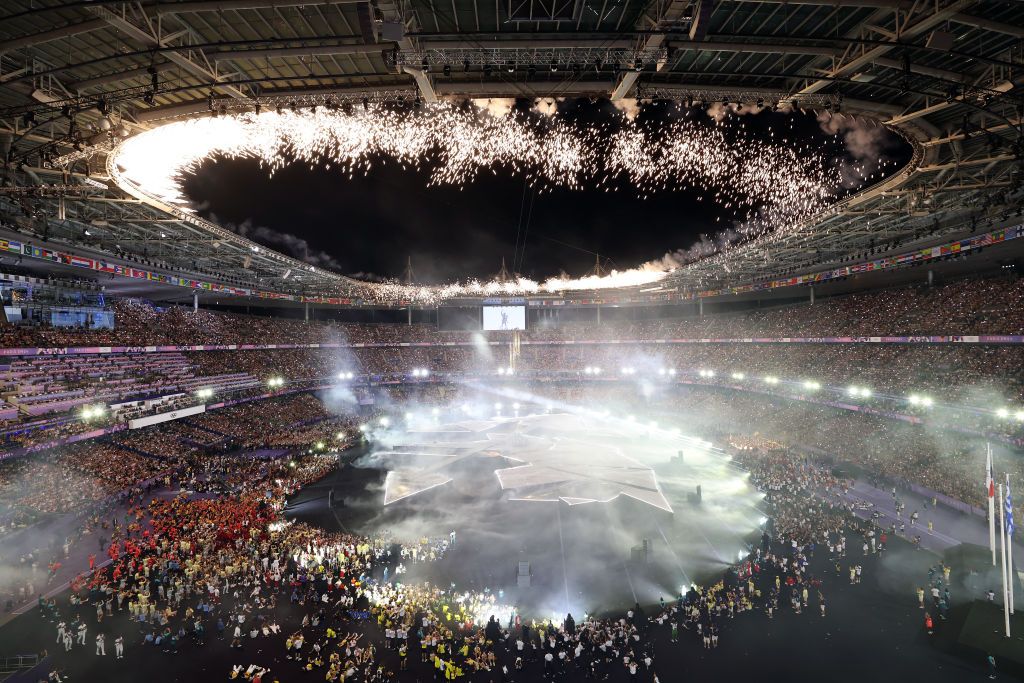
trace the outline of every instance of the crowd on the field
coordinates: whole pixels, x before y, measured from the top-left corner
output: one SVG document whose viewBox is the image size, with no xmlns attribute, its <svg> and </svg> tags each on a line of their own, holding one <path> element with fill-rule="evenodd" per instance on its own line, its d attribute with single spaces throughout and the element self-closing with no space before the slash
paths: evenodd
<svg viewBox="0 0 1024 683">
<path fill-rule="evenodd" d="M 753 482 L 767 492 L 765 513 L 771 516 L 762 541 L 719 579 L 662 599 L 660 605 L 633 608 L 609 616 L 569 615 L 554 621 L 517 613 L 492 592 L 401 581 L 409 564 L 435 561 L 451 550 L 454 537 L 409 539 L 330 532 L 297 523 L 284 523 L 280 516 L 285 497 L 335 467 L 335 456 L 301 455 L 289 463 L 223 456 L 198 459 L 173 476 L 174 497 L 135 496 L 108 523 L 94 567 L 75 576 L 69 594 L 39 601 L 39 616 L 49 622 L 57 635 L 55 670 L 58 676 L 87 669 L 95 657 L 137 657 L 147 649 L 173 655 L 219 651 L 235 663 L 222 674 L 232 679 L 291 680 L 305 670 L 329 681 L 380 681 L 402 679 L 523 681 L 556 678 L 573 671 L 592 677 L 651 681 L 672 680 L 672 672 L 659 666 L 668 647 L 712 648 L 729 635 L 729 622 L 755 612 L 769 619 L 786 610 L 813 619 L 827 619 L 826 601 L 836 586 L 859 583 L 869 556 L 885 550 L 885 531 L 853 518 L 847 508 L 824 499 L 845 484 L 788 450 L 741 452 Z"/>
</svg>

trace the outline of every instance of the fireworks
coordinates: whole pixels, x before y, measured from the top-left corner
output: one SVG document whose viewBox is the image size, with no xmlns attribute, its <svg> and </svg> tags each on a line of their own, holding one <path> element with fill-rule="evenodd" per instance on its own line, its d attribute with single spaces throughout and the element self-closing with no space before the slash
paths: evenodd
<svg viewBox="0 0 1024 683">
<path fill-rule="evenodd" d="M 601 187 L 611 190 L 625 182 L 643 196 L 659 191 L 690 190 L 733 212 L 740 236 L 753 236 L 798 223 L 828 205 L 839 179 L 819 153 L 749 138 L 740 125 L 719 121 L 713 127 L 687 119 L 657 126 L 629 121 L 616 129 L 577 125 L 554 116 L 540 118 L 515 111 L 504 113 L 446 102 L 409 110 L 374 104 L 345 111 L 336 109 L 284 110 L 195 119 L 172 123 L 130 138 L 112 152 L 120 183 L 137 195 L 190 212 L 182 187 L 183 177 L 196 171 L 204 161 L 216 157 L 256 159 L 272 173 L 293 162 L 341 170 L 350 176 L 369 173 L 374 164 L 387 159 L 407 167 L 430 169 L 430 184 L 464 186 L 484 172 L 500 170 L 522 176 L 539 189 Z M 540 282 L 520 278 L 504 281 L 456 283 L 434 287 L 413 287 L 390 283 L 364 283 L 368 298 L 398 298 L 426 302 L 463 296 L 510 295 L 641 286 L 663 279 L 679 261 L 662 259 L 633 269 L 578 279 L 556 277 Z"/>
</svg>

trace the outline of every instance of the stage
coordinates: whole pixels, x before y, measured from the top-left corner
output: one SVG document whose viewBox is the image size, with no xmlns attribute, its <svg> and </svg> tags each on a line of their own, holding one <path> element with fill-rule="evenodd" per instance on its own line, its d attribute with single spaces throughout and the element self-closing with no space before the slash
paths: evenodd
<svg viewBox="0 0 1024 683">
<path fill-rule="evenodd" d="M 331 529 L 361 533 L 392 532 L 397 539 L 446 538 L 455 530 L 456 542 L 442 560 L 434 563 L 407 563 L 406 581 L 423 580 L 500 593 L 504 602 L 534 616 L 597 613 L 673 599 L 690 586 L 716 577 L 761 538 L 760 494 L 725 454 L 698 439 L 634 422 L 565 414 L 479 419 L 442 416 L 372 433 L 370 447 L 346 454 L 338 471 L 291 499 L 286 516 Z"/>
</svg>

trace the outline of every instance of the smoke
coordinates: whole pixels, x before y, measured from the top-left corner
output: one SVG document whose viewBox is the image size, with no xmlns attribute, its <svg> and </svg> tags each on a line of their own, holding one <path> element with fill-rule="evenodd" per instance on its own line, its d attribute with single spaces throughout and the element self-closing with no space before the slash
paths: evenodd
<svg viewBox="0 0 1024 683">
<path fill-rule="evenodd" d="M 640 103 L 637 99 L 627 98 L 628 99 L 612 100 L 613 106 L 625 116 L 630 121 L 634 120 L 640 112 Z"/>
<path fill-rule="evenodd" d="M 557 114 L 558 104 L 564 100 L 564 98 L 539 98 L 535 99 L 531 110 L 544 116 L 553 116 Z"/>
<path fill-rule="evenodd" d="M 323 251 L 311 248 L 307 240 L 290 233 L 277 231 L 263 226 L 254 225 L 249 218 L 238 224 L 227 222 L 220 222 L 215 215 L 211 214 L 210 220 L 239 235 L 268 247 L 279 251 L 313 266 L 322 268 L 341 269 L 341 264 L 329 254 Z"/>
<path fill-rule="evenodd" d="M 361 280 L 380 283 L 388 282 L 392 279 L 372 272 L 359 271 L 354 273 L 347 274 L 348 277 Z"/>
<path fill-rule="evenodd" d="M 339 345 L 332 350 L 328 365 L 329 375 L 335 385 L 321 394 L 320 399 L 331 412 L 337 415 L 351 415 L 358 410 L 358 398 L 355 393 L 342 377 L 349 373 L 356 375 L 362 374 L 363 370 L 359 359 L 347 344 L 347 336 L 340 327 L 332 326 L 328 338 L 328 342 Z"/>
<path fill-rule="evenodd" d="M 822 112 L 816 116 L 822 131 L 830 135 L 842 135 L 848 158 L 843 160 L 840 166 L 841 187 L 848 189 L 860 187 L 875 174 L 879 171 L 887 146 L 887 130 L 882 126 L 864 121 L 852 116 Z"/>
<path fill-rule="evenodd" d="M 752 508 L 761 497 L 725 459 L 700 442 L 677 434 L 670 424 L 658 433 L 652 425 L 655 417 L 631 400 L 612 400 L 581 406 L 516 389 L 475 384 L 462 386 L 462 401 L 434 407 L 419 405 L 407 420 L 393 418 L 390 425 L 373 424 L 366 431 L 375 448 L 354 465 L 379 472 L 379 480 L 346 495 L 346 506 L 361 519 L 361 531 L 388 530 L 397 538 L 445 539 L 452 529 L 458 534 L 454 551 L 439 563 L 408 563 L 409 578 L 465 588 L 467 581 L 506 593 L 505 600 L 525 613 L 539 616 L 589 613 L 612 604 L 648 603 L 677 595 L 681 587 L 716 576 L 746 548 L 742 538 L 756 527 L 759 514 Z M 656 472 L 658 486 L 675 512 L 662 510 L 625 494 L 607 501 L 568 505 L 557 497 L 591 494 L 600 500 L 613 491 L 606 476 L 593 480 L 524 478 L 525 488 L 505 488 L 496 470 L 554 466 L 578 470 L 582 458 L 605 465 L 618 453 L 631 477 L 647 466 Z M 622 581 L 622 569 L 630 560 L 630 551 L 646 538 L 655 544 L 651 562 L 629 582 Z M 530 562 L 533 584 L 529 591 L 517 591 L 514 576 L 518 561 Z M 513 431 L 513 402 L 520 403 L 520 415 L 540 413 L 549 408 L 560 414 L 531 418 Z M 693 507 L 685 500 L 699 482 L 706 495 L 704 506 Z M 383 506 L 385 490 L 399 500 Z M 657 359 L 635 359 L 639 366 Z M 683 460 L 669 464 L 681 452 Z"/>
<path fill-rule="evenodd" d="M 501 118 L 509 114 L 514 107 L 516 102 L 515 98 L 490 98 L 486 99 L 475 99 L 471 100 L 473 104 L 494 118 Z"/>
<path fill-rule="evenodd" d="M 722 121 L 725 117 L 738 111 L 738 105 L 734 104 L 724 104 L 720 102 L 714 102 L 709 105 L 706 112 L 709 118 L 711 118 L 717 122 Z"/>
<path fill-rule="evenodd" d="M 644 263 L 640 268 L 653 271 L 670 271 L 695 261 L 725 250 L 734 243 L 747 236 L 750 229 L 746 226 L 739 225 L 731 228 L 727 228 L 713 235 L 701 234 L 697 242 L 688 248 L 675 250 L 665 253 L 662 257 Z"/>
<path fill-rule="evenodd" d="M 740 103 L 731 103 L 713 102 L 708 106 L 706 114 L 716 122 L 720 122 L 730 115 L 743 116 L 752 115 L 756 116 L 767 110 L 767 107 Z M 784 107 L 780 103 L 780 110 Z"/>
</svg>

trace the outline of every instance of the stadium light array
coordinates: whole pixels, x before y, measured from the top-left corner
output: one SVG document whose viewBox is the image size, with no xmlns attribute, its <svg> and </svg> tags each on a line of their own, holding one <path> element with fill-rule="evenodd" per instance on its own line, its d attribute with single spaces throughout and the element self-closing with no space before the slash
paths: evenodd
<svg viewBox="0 0 1024 683">
<path fill-rule="evenodd" d="M 625 376 L 634 375 L 636 371 L 635 368 L 625 366 L 620 369 L 620 373 Z"/>
<path fill-rule="evenodd" d="M 731 374 L 732 379 L 737 380 L 742 380 L 745 378 L 745 374 L 741 372 L 735 372 Z"/>
<path fill-rule="evenodd" d="M 201 399 L 210 399 L 213 395 L 213 390 L 210 388 L 200 388 L 196 393 L 197 397 Z"/>
<path fill-rule="evenodd" d="M 272 388 L 277 388 L 283 386 L 284 382 L 284 379 L 278 376 L 275 376 L 268 379 L 268 385 Z"/>
<path fill-rule="evenodd" d="M 411 376 L 417 378 L 424 378 L 429 376 L 429 370 L 425 368 L 414 368 L 411 372 Z"/>
<path fill-rule="evenodd" d="M 820 390 L 821 386 L 819 382 L 812 380 L 805 380 L 802 385 L 805 390 L 811 391 L 815 391 Z"/>
<path fill-rule="evenodd" d="M 380 418 L 379 423 L 380 425 L 384 427 L 388 427 L 390 424 L 390 419 L 385 416 Z"/>
<path fill-rule="evenodd" d="M 435 407 L 433 408 L 432 409 L 432 415 L 436 416 L 439 415 L 439 408 Z"/>
<path fill-rule="evenodd" d="M 1015 419 L 1018 421 L 1024 422 L 1024 410 L 1017 410 L 1014 415 Z"/>
<path fill-rule="evenodd" d="M 1010 413 L 1009 409 L 1005 408 L 1006 407 L 1001 407 L 996 410 L 996 414 L 999 418 L 1003 419 L 1007 419 L 1009 417 Z"/>
<path fill-rule="evenodd" d="M 343 431 L 341 431 L 336 434 L 336 439 L 340 441 L 344 440 L 346 437 L 346 433 Z"/>
<path fill-rule="evenodd" d="M 703 378 L 714 378 L 715 374 L 714 370 L 706 369 L 701 369 L 699 372 L 699 376 Z"/>
<path fill-rule="evenodd" d="M 847 391 L 850 396 L 855 397 L 869 398 L 872 394 L 872 390 L 866 387 L 850 386 Z"/>
<path fill-rule="evenodd" d="M 908 400 L 911 405 L 929 408 L 933 406 L 934 402 L 932 398 L 927 396 L 923 396 L 915 394 L 911 394 L 908 398 Z"/>
<path fill-rule="evenodd" d="M 502 403 L 498 402 L 497 401 L 494 405 L 494 410 L 500 412 L 502 409 Z"/>
<path fill-rule="evenodd" d="M 767 384 L 772 385 L 777 385 L 779 381 L 778 377 L 772 376 L 765 376 L 763 381 Z"/>
<path fill-rule="evenodd" d="M 338 380 L 352 380 L 354 377 L 354 373 L 348 372 L 343 371 L 338 374 Z"/>
<path fill-rule="evenodd" d="M 520 405 L 517 401 L 516 403 L 513 403 L 512 407 L 514 411 L 519 411 L 521 406 Z"/>
</svg>

